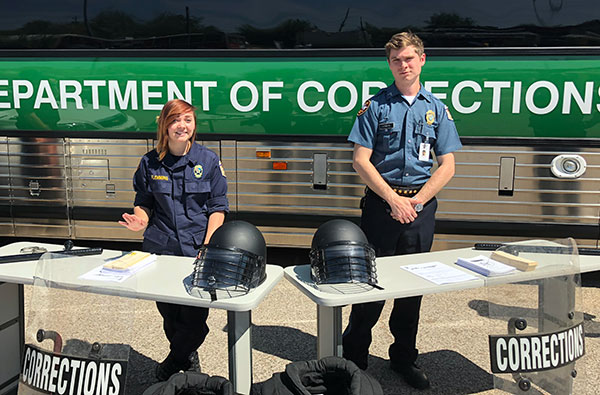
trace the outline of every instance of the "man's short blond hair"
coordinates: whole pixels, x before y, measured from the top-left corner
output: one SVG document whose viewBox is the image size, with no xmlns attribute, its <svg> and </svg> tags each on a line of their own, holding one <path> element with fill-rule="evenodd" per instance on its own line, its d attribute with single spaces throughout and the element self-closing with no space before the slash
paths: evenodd
<svg viewBox="0 0 600 395">
<path fill-rule="evenodd" d="M 423 55 L 424 51 L 424 46 L 422 41 L 416 34 L 409 32 L 401 32 L 403 33 L 398 33 L 392 36 L 385 46 L 386 54 L 386 58 L 389 59 L 391 51 L 394 49 L 398 50 L 403 49 L 409 46 L 413 46 L 416 52 L 419 56 Z"/>
</svg>

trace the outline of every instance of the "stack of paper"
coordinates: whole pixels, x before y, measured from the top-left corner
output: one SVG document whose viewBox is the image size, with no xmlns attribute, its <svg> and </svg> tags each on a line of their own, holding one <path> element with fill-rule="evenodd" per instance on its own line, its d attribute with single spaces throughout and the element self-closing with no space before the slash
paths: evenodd
<svg viewBox="0 0 600 395">
<path fill-rule="evenodd" d="M 102 272 L 124 273 L 133 274 L 156 260 L 156 255 L 147 252 L 133 251 L 107 263 L 102 266 Z"/>
<path fill-rule="evenodd" d="M 516 268 L 502 263 L 482 255 L 480 255 L 473 258 L 458 258 L 457 263 L 458 265 L 474 271 L 485 276 L 494 276 L 508 274 L 514 272 Z"/>
</svg>

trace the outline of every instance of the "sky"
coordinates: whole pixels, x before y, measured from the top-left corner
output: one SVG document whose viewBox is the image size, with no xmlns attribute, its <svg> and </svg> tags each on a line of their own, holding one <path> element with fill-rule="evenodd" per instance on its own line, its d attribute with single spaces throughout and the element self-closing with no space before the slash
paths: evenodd
<svg viewBox="0 0 600 395">
<path fill-rule="evenodd" d="M 419 1 L 391 0 L 366 1 L 362 0 L 305 0 L 301 1 L 285 0 L 225 0 L 217 1 L 195 0 L 144 0 L 142 7 L 140 0 L 87 0 L 88 17 L 92 18 L 102 10 L 119 10 L 134 16 L 141 21 L 150 19 L 163 12 L 185 14 L 185 6 L 189 7 L 191 16 L 203 18 L 203 24 L 213 25 L 226 32 L 234 32 L 238 26 L 246 23 L 261 28 L 270 28 L 289 18 L 307 19 L 324 31 L 337 31 L 348 8 L 350 9 L 345 27 L 349 30 L 357 29 L 361 20 L 382 27 L 400 27 L 410 25 L 422 25 L 432 15 L 438 13 L 455 13 L 473 19 L 478 25 L 506 27 L 529 23 L 551 26 L 577 24 L 595 18 L 600 18 L 600 2 L 596 0 L 504 0 L 500 1 L 480 0 L 464 0 L 460 2 L 448 0 L 423 0 Z M 0 22 L 3 29 L 17 28 L 34 18 L 55 22 L 82 21 L 84 0 L 22 0 L 14 3 L 6 0 L 0 4 Z M 266 14 L 264 10 L 273 10 Z"/>
</svg>

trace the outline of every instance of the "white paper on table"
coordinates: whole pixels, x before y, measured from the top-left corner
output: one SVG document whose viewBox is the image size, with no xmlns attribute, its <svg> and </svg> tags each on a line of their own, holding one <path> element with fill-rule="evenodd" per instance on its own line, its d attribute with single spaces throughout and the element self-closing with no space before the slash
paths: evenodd
<svg viewBox="0 0 600 395">
<path fill-rule="evenodd" d="M 478 277 L 453 267 L 444 264 L 440 262 L 427 262 L 429 263 L 414 264 L 401 266 L 401 268 L 438 285 L 474 280 L 478 279 Z"/>
</svg>

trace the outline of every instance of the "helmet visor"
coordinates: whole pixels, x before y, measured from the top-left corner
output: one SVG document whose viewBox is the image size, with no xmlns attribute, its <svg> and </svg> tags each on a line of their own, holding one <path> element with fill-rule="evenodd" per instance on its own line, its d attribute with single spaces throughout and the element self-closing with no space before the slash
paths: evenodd
<svg viewBox="0 0 600 395">
<path fill-rule="evenodd" d="M 203 246 L 200 251 L 200 257 L 195 260 L 192 285 L 207 290 L 214 290 L 218 289 L 244 293 L 257 286 L 264 280 L 265 274 L 265 266 L 262 258 L 247 251 L 221 248 L 208 246 Z"/>
<path fill-rule="evenodd" d="M 377 280 L 375 264 L 375 254 L 372 248 L 366 245 L 360 244 L 339 244 L 335 245 L 330 245 L 323 249 L 313 249 L 310 254 L 311 266 L 311 273 L 315 284 L 356 283 L 377 284 Z"/>
</svg>

